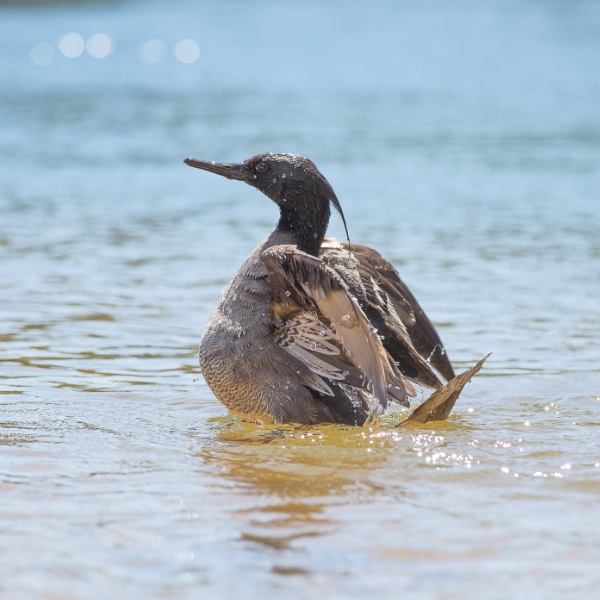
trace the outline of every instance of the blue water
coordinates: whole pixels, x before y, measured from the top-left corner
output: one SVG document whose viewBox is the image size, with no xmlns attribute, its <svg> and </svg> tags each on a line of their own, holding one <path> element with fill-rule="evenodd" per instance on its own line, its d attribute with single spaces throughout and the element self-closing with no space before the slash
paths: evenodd
<svg viewBox="0 0 600 600">
<path fill-rule="evenodd" d="M 262 598 L 268 595 L 393 598 L 591 598 L 598 588 L 600 461 L 600 300 L 600 5 L 594 1 L 383 2 L 160 2 L 135 0 L 104 2 L 0 2 L 0 554 L 0 595 L 9 598 Z M 391 429 L 401 411 L 373 429 L 260 427 L 231 420 L 204 383 L 197 364 L 197 343 L 223 286 L 276 221 L 276 207 L 252 188 L 185 167 L 185 156 L 236 162 L 264 150 L 309 155 L 328 178 L 344 208 L 352 241 L 373 245 L 394 263 L 437 326 L 458 371 L 492 351 L 484 370 L 467 386 L 447 424 L 410 432 Z M 106 35 L 113 51 L 105 58 L 63 56 L 59 42 L 69 33 Z M 177 58 L 176 43 L 192 39 L 200 46 L 199 59 L 187 64 Z M 141 60 L 150 39 L 164 53 L 156 63 Z M 344 230 L 334 214 L 329 233 L 343 239 Z"/>
</svg>

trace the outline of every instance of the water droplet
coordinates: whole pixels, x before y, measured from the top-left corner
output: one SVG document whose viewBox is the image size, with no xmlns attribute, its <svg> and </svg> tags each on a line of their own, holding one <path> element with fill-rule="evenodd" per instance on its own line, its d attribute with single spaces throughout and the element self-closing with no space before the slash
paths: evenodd
<svg viewBox="0 0 600 600">
<path fill-rule="evenodd" d="M 345 370 L 344 372 L 343 370 L 343 375 L 346 377 L 350 374 L 349 371 Z"/>
<path fill-rule="evenodd" d="M 253 176 L 253 179 L 257 179 L 257 175 L 255 173 Z"/>
<path fill-rule="evenodd" d="M 291 292 L 288 290 L 285 291 L 285 296 L 288 297 L 292 296 L 291 295 Z"/>
<path fill-rule="evenodd" d="M 344 315 L 341 319 L 341 321 L 348 321 L 350 318 L 351 317 L 348 314 Z"/>
<path fill-rule="evenodd" d="M 273 183 L 276 183 L 276 178 L 274 178 L 273 181 Z"/>
<path fill-rule="evenodd" d="M 310 349 L 312 350 L 316 350 L 317 346 L 315 342 L 311 342 L 310 345 Z"/>
<path fill-rule="evenodd" d="M 284 179 L 286 178 L 286 174 L 284 173 L 280 176 Z"/>
</svg>

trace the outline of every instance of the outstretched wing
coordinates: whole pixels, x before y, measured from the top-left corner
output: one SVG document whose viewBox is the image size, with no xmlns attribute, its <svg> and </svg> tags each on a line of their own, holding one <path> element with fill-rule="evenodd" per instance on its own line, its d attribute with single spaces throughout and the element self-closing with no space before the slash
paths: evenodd
<svg viewBox="0 0 600 600">
<path fill-rule="evenodd" d="M 377 252 L 369 247 L 359 245 L 342 243 L 345 254 L 350 250 L 358 262 L 357 267 L 365 294 L 365 299 L 363 309 L 370 322 L 376 326 L 383 338 L 385 348 L 399 365 L 399 369 L 406 377 L 420 385 L 437 389 L 441 387 L 441 383 L 429 365 L 431 364 L 447 380 L 454 378 L 455 374 L 443 344 L 435 328 L 415 298 L 392 265 Z"/>
<path fill-rule="evenodd" d="M 289 353 L 308 367 L 311 375 L 303 384 L 328 396 L 338 395 L 330 387 L 336 383 L 368 392 L 360 395 L 367 403 L 370 415 L 381 413 L 387 405 L 388 396 L 407 406 L 407 392 L 414 395 L 414 391 L 389 358 L 373 326 L 338 273 L 319 258 L 301 251 L 291 244 L 268 248 L 261 255 L 269 276 L 272 293 L 271 310 L 276 327 L 274 334 L 277 343 Z"/>
<path fill-rule="evenodd" d="M 403 421 L 396 426 L 400 427 L 418 426 L 431 421 L 442 421 L 447 419 L 455 403 L 464 387 L 481 368 L 490 355 L 490 353 L 475 365 L 466 371 L 452 379 L 441 388 L 432 394 L 424 403 L 419 406 Z"/>
</svg>

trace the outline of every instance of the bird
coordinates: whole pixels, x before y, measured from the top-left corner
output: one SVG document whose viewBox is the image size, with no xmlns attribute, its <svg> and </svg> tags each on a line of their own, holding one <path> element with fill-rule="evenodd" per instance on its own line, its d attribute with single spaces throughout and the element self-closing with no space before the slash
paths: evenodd
<svg viewBox="0 0 600 600">
<path fill-rule="evenodd" d="M 330 183 L 310 159 L 295 154 L 266 152 L 237 163 L 221 163 L 189 158 L 183 160 L 186 165 L 251 185 L 272 200 L 279 209 L 279 220 L 266 238 L 256 246 L 225 289 L 203 333 L 198 350 L 202 375 L 215 396 L 233 415 L 262 424 L 301 424 L 335 423 L 362 427 L 377 420 L 392 401 L 406 407 L 417 393 L 415 387 L 445 390 L 441 377 L 451 382 L 456 375 L 438 332 L 392 264 L 372 248 L 350 242 L 346 220 L 340 203 Z M 340 215 L 346 234 L 346 242 L 326 237 L 332 205 Z M 464 383 L 456 383 L 443 397 L 452 396 L 450 410 Z M 440 418 L 447 418 L 448 406 L 436 409 Z"/>
</svg>

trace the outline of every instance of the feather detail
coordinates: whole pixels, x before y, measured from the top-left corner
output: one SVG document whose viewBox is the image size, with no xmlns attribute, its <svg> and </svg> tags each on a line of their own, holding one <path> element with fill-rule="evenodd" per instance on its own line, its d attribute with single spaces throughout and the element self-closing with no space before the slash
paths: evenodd
<svg viewBox="0 0 600 600">
<path fill-rule="evenodd" d="M 321 354 L 334 355 L 340 354 L 340 349 L 335 345 L 334 340 L 335 335 L 329 328 L 319 321 L 316 315 L 304 312 L 286 321 L 284 326 L 278 329 L 275 333 L 277 339 L 280 346 L 285 347 L 292 344 L 298 345 L 310 350 Z"/>
<path fill-rule="evenodd" d="M 294 246 L 274 246 L 263 252 L 261 258 L 267 269 L 272 289 L 271 309 L 276 327 L 274 334 L 278 344 L 305 364 L 316 375 L 366 389 L 371 399 L 369 409 L 371 415 L 381 413 L 387 405 L 389 391 L 391 397 L 406 404 L 406 394 L 401 376 L 392 366 L 385 350 L 373 327 L 344 282 L 335 270 L 328 266 L 320 259 L 299 250 Z"/>
<path fill-rule="evenodd" d="M 430 363 L 448 380 L 455 375 L 442 343 L 434 327 L 408 288 L 400 278 L 394 267 L 373 249 L 360 245 L 341 243 L 336 244 L 329 240 L 323 247 L 321 256 L 325 263 L 340 271 L 344 280 L 351 281 L 346 275 L 351 268 L 359 273 L 359 280 L 350 286 L 351 292 L 361 300 L 363 309 L 367 317 L 383 337 L 383 344 L 404 377 L 422 386 L 437 389 L 443 385 L 431 367 Z M 347 258 L 351 249 L 352 253 L 351 261 Z"/>
</svg>

